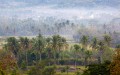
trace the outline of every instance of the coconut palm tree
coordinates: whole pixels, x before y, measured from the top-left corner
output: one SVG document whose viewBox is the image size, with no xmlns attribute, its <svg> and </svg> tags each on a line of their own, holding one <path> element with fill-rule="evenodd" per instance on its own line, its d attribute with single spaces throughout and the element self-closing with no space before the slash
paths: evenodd
<svg viewBox="0 0 120 75">
<path fill-rule="evenodd" d="M 52 38 L 52 46 L 54 54 L 54 59 L 56 62 L 56 57 L 57 59 L 56 55 L 57 53 L 59 58 L 60 56 L 60 54 L 63 48 L 65 48 L 67 45 L 66 39 L 62 37 L 59 35 L 53 35 Z M 59 62 L 59 61 L 58 60 L 58 62 Z"/>
<path fill-rule="evenodd" d="M 15 37 L 11 37 L 7 39 L 7 45 L 6 43 L 7 49 L 7 50 L 11 51 L 15 56 L 17 59 L 19 50 L 19 45 L 18 41 Z"/>
<path fill-rule="evenodd" d="M 46 38 L 46 49 L 47 51 L 46 52 L 48 56 L 49 61 L 51 59 L 52 51 L 51 42 L 52 38 L 48 38 L 50 37 Z M 49 64 L 50 66 L 50 61 Z"/>
<path fill-rule="evenodd" d="M 80 46 L 76 44 L 74 45 L 75 53 L 75 67 L 78 67 L 76 66 L 78 58 L 77 57 L 78 52 L 79 54 Z"/>
<path fill-rule="evenodd" d="M 101 57 L 104 51 L 105 45 L 103 41 L 99 41 L 98 46 L 99 44 L 98 49 L 98 63 L 101 63 L 102 59 Z"/>
<path fill-rule="evenodd" d="M 27 67 L 28 65 L 28 63 L 27 52 L 28 51 L 30 42 L 28 38 L 26 37 L 24 37 L 26 38 L 20 37 L 20 43 L 21 49 L 25 51 L 26 63 Z"/>
<path fill-rule="evenodd" d="M 83 48 L 85 48 L 86 50 L 89 40 L 88 36 L 84 35 L 83 35 L 80 41 L 80 43 L 82 43 Z"/>
<path fill-rule="evenodd" d="M 58 39 L 58 48 L 59 58 L 61 59 L 62 58 L 61 55 L 61 51 L 65 50 L 66 49 L 68 45 L 65 38 L 60 36 Z M 59 59 L 58 58 L 58 60 L 59 60 Z M 58 62 L 59 64 L 59 61 Z"/>
<path fill-rule="evenodd" d="M 41 62 L 42 58 L 42 53 L 45 47 L 45 40 L 41 34 L 39 34 L 39 35 L 35 40 L 34 44 L 34 48 L 36 51 L 37 49 L 40 55 L 40 57 L 39 57 Z"/>
<path fill-rule="evenodd" d="M 92 41 L 91 46 L 93 50 L 97 49 L 98 47 L 98 41 L 96 37 L 92 39 Z"/>
<path fill-rule="evenodd" d="M 89 65 L 89 63 L 88 59 L 91 59 L 92 52 L 88 50 L 86 51 L 85 52 L 85 66 L 86 64 Z"/>
<path fill-rule="evenodd" d="M 56 64 L 56 55 L 58 52 L 58 45 L 60 36 L 58 35 L 53 35 L 52 38 L 52 46 L 54 54 L 54 64 Z"/>
<path fill-rule="evenodd" d="M 110 44 L 112 40 L 110 36 L 109 35 L 105 35 L 104 38 L 104 40 L 108 47 L 109 45 L 110 47 Z"/>
</svg>

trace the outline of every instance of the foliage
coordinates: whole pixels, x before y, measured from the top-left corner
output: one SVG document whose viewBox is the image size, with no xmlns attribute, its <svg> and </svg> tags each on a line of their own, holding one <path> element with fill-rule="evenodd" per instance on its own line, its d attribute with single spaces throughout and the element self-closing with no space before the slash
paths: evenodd
<svg viewBox="0 0 120 75">
<path fill-rule="evenodd" d="M 68 65 L 64 67 L 62 67 L 61 72 L 64 73 L 62 72 L 67 72 L 67 74 L 70 67 Z"/>
<path fill-rule="evenodd" d="M 47 66 L 48 62 L 46 61 L 41 61 L 41 62 L 34 66 L 29 70 L 28 75 L 54 75 L 55 73 L 55 68 L 56 70 L 55 66 Z"/>
<path fill-rule="evenodd" d="M 44 68 L 46 64 L 46 62 L 44 61 L 40 61 L 38 64 L 37 62 L 35 66 L 34 66 L 28 71 L 28 75 L 42 75 L 42 71 Z"/>
<path fill-rule="evenodd" d="M 104 53 L 102 55 L 102 62 L 106 61 L 109 60 L 107 61 L 112 61 L 114 51 L 112 50 L 114 49 L 112 49 L 107 46 L 106 46 L 104 50 Z"/>
<path fill-rule="evenodd" d="M 82 42 L 83 48 L 86 48 L 88 44 L 89 40 L 89 37 L 85 35 L 83 35 L 80 41 L 81 44 Z"/>
<path fill-rule="evenodd" d="M 120 75 L 120 49 L 117 49 L 115 54 L 114 55 L 112 63 L 111 62 L 110 69 L 111 75 Z"/>
<path fill-rule="evenodd" d="M 120 44 L 119 44 L 115 46 L 117 47 L 115 48 L 120 48 Z"/>
<path fill-rule="evenodd" d="M 108 75 L 109 70 L 108 65 L 106 62 L 102 63 L 101 60 L 110 60 L 111 62 L 112 55 L 114 52 L 110 46 L 111 41 L 111 37 L 109 36 L 104 36 L 104 39 L 99 40 L 96 38 L 90 38 L 86 35 L 83 35 L 80 42 L 82 44 L 76 43 L 71 43 L 69 44 L 70 48 L 68 48 L 68 44 L 66 39 L 63 37 L 59 35 L 54 35 L 51 37 L 46 38 L 39 34 L 37 37 L 30 39 L 26 37 L 21 37 L 18 39 L 14 38 L 16 37 L 11 37 L 7 39 L 6 43 L 4 46 L 4 50 L 6 50 L 6 52 L 1 53 L 0 56 L 0 66 L 1 74 L 3 71 L 3 73 L 7 71 L 5 70 L 11 70 L 13 75 L 17 74 L 17 70 L 15 70 L 16 65 L 17 66 L 23 71 L 28 71 L 28 75 L 54 75 L 55 73 L 55 69 L 57 69 L 53 66 L 51 65 L 75 65 L 75 68 L 77 68 L 77 66 L 82 65 L 89 65 L 88 68 L 84 73 L 84 75 L 86 74 L 89 75 L 97 75 L 101 74 L 104 75 Z M 64 66 L 61 71 L 63 72 L 67 72 L 68 75 L 69 66 Z M 76 75 L 80 75 L 81 73 L 78 71 L 76 71 L 78 69 L 74 69 L 76 72 Z M 96 64 L 90 65 L 89 64 L 93 63 L 97 63 L 97 61 L 101 63 L 102 64 Z M 100 59 L 100 61 L 98 60 L 96 59 Z M 119 48 L 119 47 L 120 46 L 116 47 Z M 90 42 L 90 46 L 89 44 Z M 92 41 L 89 41 L 90 40 Z"/>
<path fill-rule="evenodd" d="M 110 46 L 110 44 L 112 40 L 112 39 L 109 35 L 105 35 L 104 38 L 105 43 L 109 46 Z"/>
<path fill-rule="evenodd" d="M 91 47 L 94 49 L 97 49 L 98 47 L 98 39 L 96 37 L 92 39 Z"/>
<path fill-rule="evenodd" d="M 17 62 L 15 57 L 13 57 L 15 56 L 11 54 L 13 53 L 3 52 L 0 54 L 0 69 L 3 70 L 11 70 L 15 68 L 16 66 L 17 68 Z"/>
<path fill-rule="evenodd" d="M 21 69 L 25 70 L 27 65 L 26 65 L 25 61 L 22 61 L 21 68 Z"/>
<path fill-rule="evenodd" d="M 54 75 L 55 73 L 55 67 L 53 66 L 48 66 L 44 67 L 42 74 L 45 75 Z"/>
<path fill-rule="evenodd" d="M 12 75 L 20 75 L 20 74 L 17 69 L 14 69 L 11 74 Z"/>
<path fill-rule="evenodd" d="M 4 71 L 0 69 L 0 75 L 5 75 L 5 72 Z"/>
<path fill-rule="evenodd" d="M 7 39 L 7 49 L 11 51 L 15 56 L 16 57 L 17 57 L 19 50 L 19 45 L 18 41 L 15 37 L 11 37 Z"/>
<path fill-rule="evenodd" d="M 61 70 L 61 73 L 66 72 L 66 70 L 64 66 Z"/>
<path fill-rule="evenodd" d="M 110 67 L 109 69 L 110 62 L 108 61 L 104 62 L 106 63 L 99 64 L 95 64 L 89 65 L 87 71 L 86 69 L 82 75 L 110 75 Z"/>
<path fill-rule="evenodd" d="M 81 72 L 77 71 L 76 70 L 75 75 L 81 75 Z"/>
</svg>

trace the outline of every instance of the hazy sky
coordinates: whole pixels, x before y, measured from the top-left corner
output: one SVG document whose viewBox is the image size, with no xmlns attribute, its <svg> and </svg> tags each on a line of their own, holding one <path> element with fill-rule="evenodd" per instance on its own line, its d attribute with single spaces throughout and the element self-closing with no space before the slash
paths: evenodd
<svg viewBox="0 0 120 75">
<path fill-rule="evenodd" d="M 105 19 L 110 18 L 108 19 L 113 18 L 120 18 L 120 0 L 0 0 L 0 17 L 10 17 L 17 16 L 17 17 L 22 19 L 27 18 L 32 18 L 36 19 L 42 16 L 52 16 L 65 18 L 69 18 L 86 19 L 94 19 L 107 18 Z"/>
</svg>

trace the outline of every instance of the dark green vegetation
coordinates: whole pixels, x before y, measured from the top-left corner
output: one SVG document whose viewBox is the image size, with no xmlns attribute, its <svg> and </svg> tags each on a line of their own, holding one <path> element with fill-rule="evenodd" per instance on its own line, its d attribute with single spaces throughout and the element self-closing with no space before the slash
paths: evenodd
<svg viewBox="0 0 120 75">
<path fill-rule="evenodd" d="M 115 48 L 112 48 L 112 44 L 111 43 L 112 39 L 110 35 L 105 35 L 104 34 L 103 39 L 98 39 L 95 37 L 91 39 L 90 40 L 89 36 L 83 35 L 80 39 L 79 43 L 68 43 L 66 39 L 63 37 L 59 35 L 54 35 L 51 37 L 44 38 L 40 33 L 37 37 L 30 39 L 26 37 L 21 37 L 17 39 L 14 37 L 9 37 L 6 41 L 6 43 L 0 51 L 0 74 L 3 75 L 110 75 L 110 66 L 112 61 L 113 55 L 115 52 L 114 50 Z M 118 48 L 119 48 L 119 44 L 115 47 Z"/>
</svg>

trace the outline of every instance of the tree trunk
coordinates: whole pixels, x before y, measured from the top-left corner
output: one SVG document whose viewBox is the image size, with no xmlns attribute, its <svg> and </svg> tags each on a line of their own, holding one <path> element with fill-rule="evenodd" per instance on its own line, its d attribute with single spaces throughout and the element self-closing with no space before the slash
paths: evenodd
<svg viewBox="0 0 120 75">
<path fill-rule="evenodd" d="M 28 63 L 27 54 L 27 50 L 26 52 L 26 66 L 28 67 Z M 29 68 L 27 68 L 27 69 L 28 69 Z"/>
<path fill-rule="evenodd" d="M 99 52 L 98 63 L 102 63 L 102 58 L 103 50 L 100 50 Z"/>
<path fill-rule="evenodd" d="M 75 61 L 75 70 L 76 68 L 76 59 Z"/>
<path fill-rule="evenodd" d="M 84 64 L 87 65 L 87 58 L 85 56 L 85 60 Z"/>
<path fill-rule="evenodd" d="M 98 60 L 99 65 L 101 62 L 101 57 L 99 55 Z"/>
<path fill-rule="evenodd" d="M 75 58 L 75 71 L 77 68 L 77 55 Z"/>
<path fill-rule="evenodd" d="M 49 63 L 48 63 L 50 67 L 50 53 L 48 53 L 48 55 Z"/>
<path fill-rule="evenodd" d="M 40 51 L 40 62 L 42 60 L 41 53 Z"/>
<path fill-rule="evenodd" d="M 56 65 L 56 52 L 54 50 L 54 65 Z"/>
</svg>

